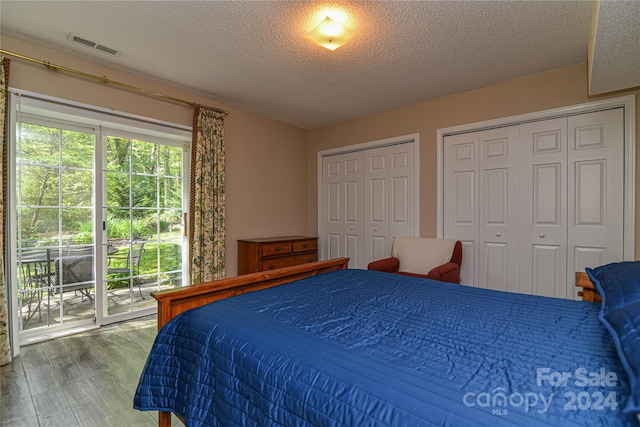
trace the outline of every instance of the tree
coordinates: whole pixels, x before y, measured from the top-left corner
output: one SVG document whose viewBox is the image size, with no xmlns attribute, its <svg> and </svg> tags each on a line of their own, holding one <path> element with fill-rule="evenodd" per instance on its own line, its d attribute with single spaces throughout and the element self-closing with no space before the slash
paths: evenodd
<svg viewBox="0 0 640 427">
<path fill-rule="evenodd" d="M 94 162 L 96 141 L 94 134 L 56 127 L 51 127 L 23 122 L 18 124 L 19 142 L 17 163 L 19 180 L 19 212 L 23 239 L 36 236 L 71 234 L 82 232 L 90 233 L 93 227 L 94 189 L 95 173 Z M 115 227 L 115 222 L 121 221 L 119 234 L 134 228 L 134 233 L 154 233 L 163 229 L 169 229 L 172 224 L 180 221 L 182 173 L 182 151 L 180 147 L 173 147 L 145 141 L 107 135 L 104 139 L 106 163 L 105 177 L 107 210 L 107 219 L 110 229 Z"/>
</svg>

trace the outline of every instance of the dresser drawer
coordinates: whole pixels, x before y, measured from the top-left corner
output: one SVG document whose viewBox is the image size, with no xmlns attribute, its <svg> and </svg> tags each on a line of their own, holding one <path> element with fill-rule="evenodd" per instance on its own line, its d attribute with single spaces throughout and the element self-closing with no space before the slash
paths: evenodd
<svg viewBox="0 0 640 427">
<path fill-rule="evenodd" d="M 266 244 L 262 245 L 262 256 L 266 257 L 269 256 L 287 254 L 292 252 L 292 244 L 289 242 L 277 242 L 279 243 Z"/>
<path fill-rule="evenodd" d="M 312 240 L 307 240 L 303 241 L 293 242 L 293 251 L 294 253 L 299 252 L 316 251 L 317 249 L 317 240 L 315 239 L 310 239 Z"/>
<path fill-rule="evenodd" d="M 305 254 L 295 255 L 284 257 L 280 257 L 268 259 L 263 260 L 261 264 L 261 269 L 262 271 L 291 266 L 313 262 L 317 261 L 317 253 L 311 253 L 309 254 Z"/>
</svg>

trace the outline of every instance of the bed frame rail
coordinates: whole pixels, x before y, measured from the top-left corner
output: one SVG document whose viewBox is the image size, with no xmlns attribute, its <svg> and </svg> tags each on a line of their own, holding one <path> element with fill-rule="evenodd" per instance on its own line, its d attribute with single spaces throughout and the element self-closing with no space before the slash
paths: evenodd
<svg viewBox="0 0 640 427">
<path fill-rule="evenodd" d="M 323 273 L 347 268 L 349 258 L 337 258 L 330 260 L 310 263 L 289 267 L 243 275 L 180 288 L 161 291 L 150 293 L 158 301 L 158 330 L 162 328 L 169 320 L 181 313 L 190 309 L 205 305 L 211 302 L 246 293 L 276 286 L 307 277 Z"/>
</svg>

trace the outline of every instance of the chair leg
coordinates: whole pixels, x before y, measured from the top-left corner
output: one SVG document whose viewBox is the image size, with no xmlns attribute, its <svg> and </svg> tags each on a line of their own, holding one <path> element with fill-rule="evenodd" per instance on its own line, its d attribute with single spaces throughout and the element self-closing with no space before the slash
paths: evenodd
<svg viewBox="0 0 640 427">
<path fill-rule="evenodd" d="M 132 280 L 136 282 L 139 289 L 139 292 L 141 299 L 145 299 L 145 298 L 142 293 L 141 288 L 140 278 L 136 278 Z M 132 292 L 132 288 L 133 284 L 134 283 L 130 282 L 130 289 Z"/>
</svg>

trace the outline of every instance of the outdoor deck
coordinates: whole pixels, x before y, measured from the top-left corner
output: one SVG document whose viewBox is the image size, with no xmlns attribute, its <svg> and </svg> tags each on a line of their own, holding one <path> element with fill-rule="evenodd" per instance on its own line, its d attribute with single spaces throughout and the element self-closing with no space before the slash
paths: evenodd
<svg viewBox="0 0 640 427">
<path fill-rule="evenodd" d="M 29 310 L 25 303 L 22 312 L 23 331 L 28 331 L 42 327 L 51 326 L 61 323 L 61 303 L 62 305 L 62 319 L 65 324 L 80 320 L 95 318 L 95 288 L 91 288 L 89 293 L 90 297 L 83 293 L 71 290 L 62 293 L 62 295 L 53 293 L 49 296 L 45 290 L 39 306 L 34 302 Z M 156 306 L 155 298 L 151 297 L 149 292 L 172 288 L 168 284 L 159 286 L 155 283 L 142 283 L 139 291 L 137 285 L 133 287 L 132 293 L 128 287 L 117 288 L 107 291 L 107 315 L 115 315 Z"/>
</svg>

